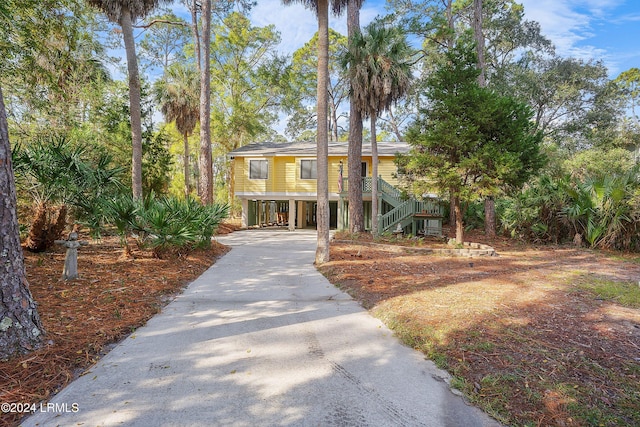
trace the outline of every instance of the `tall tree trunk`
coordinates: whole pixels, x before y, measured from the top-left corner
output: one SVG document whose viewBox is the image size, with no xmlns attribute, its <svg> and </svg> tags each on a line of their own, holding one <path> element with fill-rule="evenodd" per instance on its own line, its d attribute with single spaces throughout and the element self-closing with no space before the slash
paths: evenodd
<svg viewBox="0 0 640 427">
<path fill-rule="evenodd" d="M 445 13 L 447 18 L 447 25 L 449 32 L 447 39 L 447 46 L 449 52 L 454 48 L 455 28 L 455 18 L 453 12 L 453 8 L 452 6 L 453 0 L 447 0 Z"/>
<path fill-rule="evenodd" d="M 393 114 L 392 109 L 389 109 L 388 112 L 390 120 L 389 119 L 389 124 L 391 125 L 393 133 L 394 133 L 398 141 L 403 142 L 404 138 L 401 132 L 400 131 L 396 117 Z"/>
<path fill-rule="evenodd" d="M 0 360 L 5 360 L 12 356 L 30 351 L 39 346 L 44 332 L 37 310 L 37 306 L 30 292 L 25 271 L 23 254 L 20 242 L 16 208 L 17 204 L 14 178 L 11 159 L 11 153 L 5 109 L 1 87 L 0 90 L 0 246 L 1 250 L 0 255 Z"/>
<path fill-rule="evenodd" d="M 331 110 L 330 108 L 331 116 L 330 114 L 331 120 L 331 133 L 330 140 L 333 141 L 338 141 L 339 136 L 338 133 L 338 120 L 337 107 L 333 98 L 331 101 Z"/>
<path fill-rule="evenodd" d="M 482 87 L 486 87 L 486 67 L 484 55 L 485 45 L 483 31 L 483 0 L 474 0 L 474 26 L 473 24 L 474 37 L 476 42 L 477 66 L 480 72 L 478 79 L 478 84 Z M 496 231 L 496 222 L 495 203 L 492 196 L 488 196 L 485 200 L 484 206 L 485 218 L 485 235 L 488 237 L 495 237 Z"/>
<path fill-rule="evenodd" d="M 484 208 L 485 218 L 484 217 L 485 225 L 485 236 L 492 238 L 496 236 L 496 223 L 495 200 L 491 195 L 485 198 L 484 204 Z"/>
<path fill-rule="evenodd" d="M 352 95 L 351 95 L 349 123 L 348 162 L 347 161 L 349 228 L 350 233 L 359 233 L 364 231 L 364 219 L 362 189 L 362 157 L 363 127 L 361 114 L 357 107 Z M 359 14 L 360 2 L 356 0 L 349 0 L 347 7 L 347 16 L 348 36 L 350 41 L 354 33 L 360 31 L 359 18 Z"/>
<path fill-rule="evenodd" d="M 452 198 L 453 206 L 456 218 L 455 226 L 456 228 L 456 235 L 455 239 L 457 243 L 462 244 L 464 241 L 464 230 L 463 217 L 461 208 L 461 204 L 459 196 L 455 195 Z"/>
<path fill-rule="evenodd" d="M 201 67 L 202 63 L 201 56 L 201 52 L 200 35 L 198 27 L 197 7 L 196 0 L 189 0 L 188 7 L 191 13 L 191 20 L 192 18 L 191 28 L 194 42 L 194 46 L 198 71 L 201 72 Z"/>
<path fill-rule="evenodd" d="M 197 0 L 186 0 L 187 7 L 191 13 L 191 33 L 193 36 L 193 45 L 195 46 L 196 64 L 201 78 L 203 77 L 202 68 L 202 52 L 200 49 L 200 32 L 198 29 L 198 9 Z M 196 178 L 195 189 L 196 187 L 196 194 L 201 195 L 200 186 L 200 168 L 197 160 L 194 163 L 194 174 Z M 202 91 L 202 82 L 199 87 Z M 186 179 L 185 184 L 186 186 Z"/>
<path fill-rule="evenodd" d="M 455 27 L 455 18 L 453 12 L 452 4 L 453 0 L 447 0 L 445 13 L 447 18 L 447 25 L 449 33 L 447 39 L 447 45 L 448 53 L 452 51 L 454 47 Z M 449 208 L 449 223 L 451 227 L 454 227 L 456 223 L 456 216 L 454 202 L 454 196 L 452 192 L 450 192 Z"/>
<path fill-rule="evenodd" d="M 211 0 L 202 0 L 202 29 L 201 82 L 200 105 L 200 156 L 199 161 L 200 177 L 200 197 L 203 204 L 208 205 L 213 204 L 213 167 L 210 126 L 210 47 L 211 25 Z"/>
<path fill-rule="evenodd" d="M 484 206 L 485 208 L 485 236 L 492 238 L 496 236 L 496 221 L 495 200 L 491 195 L 485 198 Z"/>
<path fill-rule="evenodd" d="M 200 188 L 199 175 L 200 177 L 199 168 L 199 161 L 196 160 L 198 159 L 194 159 L 193 168 L 194 166 L 194 176 L 196 177 L 195 182 L 195 191 L 197 195 L 200 195 Z"/>
<path fill-rule="evenodd" d="M 184 142 L 184 163 L 185 195 L 188 199 L 191 190 L 190 185 L 190 156 L 189 147 L 188 134 L 185 133 L 183 136 Z"/>
<path fill-rule="evenodd" d="M 449 213 L 449 221 L 450 227 L 455 227 L 456 221 L 456 216 L 454 204 L 454 197 L 453 193 L 450 192 L 449 197 L 449 202 L 450 206 Z"/>
<path fill-rule="evenodd" d="M 317 197 L 317 247 L 315 260 L 316 264 L 321 264 L 329 261 L 329 211 L 328 188 L 328 148 L 327 101 L 328 67 L 328 0 L 318 0 L 318 42 L 317 46 L 318 54 L 317 79 Z"/>
<path fill-rule="evenodd" d="M 376 126 L 376 114 L 373 112 L 370 119 L 371 125 L 371 139 L 372 161 L 372 232 L 374 237 L 378 237 L 378 164 L 378 156 Z"/>
<path fill-rule="evenodd" d="M 477 66 L 480 71 L 478 78 L 478 82 L 481 87 L 485 87 L 486 84 L 484 50 L 485 46 L 483 32 L 483 0 L 473 0 L 474 10 L 474 22 L 473 26 L 474 36 L 476 42 Z"/>
<path fill-rule="evenodd" d="M 141 107 L 141 94 L 138 67 L 132 26 L 131 15 L 128 9 L 124 8 L 121 15 L 120 22 L 122 28 L 127 60 L 129 90 L 132 143 L 132 191 L 134 199 L 142 199 L 142 138 Z"/>
</svg>

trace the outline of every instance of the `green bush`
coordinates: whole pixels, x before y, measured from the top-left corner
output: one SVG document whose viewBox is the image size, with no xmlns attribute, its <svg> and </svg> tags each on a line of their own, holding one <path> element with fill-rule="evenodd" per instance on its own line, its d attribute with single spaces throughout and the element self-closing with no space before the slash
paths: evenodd
<svg viewBox="0 0 640 427">
<path fill-rule="evenodd" d="M 152 193 L 140 201 L 134 201 L 129 194 L 108 202 L 109 222 L 118 229 L 124 249 L 127 251 L 127 237 L 133 235 L 141 248 L 152 250 L 157 257 L 170 252 L 190 250 L 197 247 L 208 247 L 211 243 L 211 239 L 221 221 L 227 217 L 229 209 L 227 205 L 216 204 L 205 207 L 192 198 L 182 199 L 174 197 L 164 197 L 158 198 Z"/>
<path fill-rule="evenodd" d="M 65 212 L 64 216 L 59 219 L 58 235 L 65 229 L 67 208 L 74 220 L 89 227 L 93 237 L 99 237 L 104 215 L 103 210 L 104 200 L 112 196 L 122 189 L 118 177 L 124 169 L 114 165 L 110 156 L 102 153 L 95 153 L 88 144 L 75 144 L 62 135 L 37 138 L 27 144 L 17 144 L 12 153 L 16 178 L 17 189 L 20 199 L 28 201 L 28 213 L 35 213 L 31 221 L 31 227 L 27 240 L 27 248 L 38 251 L 47 249 L 59 235 L 42 238 L 53 226 L 51 219 L 56 217 L 52 212 Z"/>
<path fill-rule="evenodd" d="M 469 231 L 475 229 L 482 229 L 484 226 L 484 202 L 482 201 L 469 202 L 463 214 L 463 222 L 465 227 L 465 231 Z"/>
<path fill-rule="evenodd" d="M 633 168 L 626 173 L 595 176 L 578 179 L 569 176 L 555 177 L 544 175 L 534 180 L 519 193 L 511 197 L 500 200 L 497 204 L 497 211 L 502 229 L 510 235 L 532 241 L 560 242 L 572 240 L 576 234 L 580 234 L 587 245 L 591 247 L 631 250 L 640 250 L 639 222 L 640 218 L 640 181 L 638 169 Z"/>
<path fill-rule="evenodd" d="M 573 238 L 572 230 L 568 221 L 561 214 L 562 209 L 566 206 L 568 198 L 565 191 L 571 183 L 568 177 L 556 178 L 549 175 L 541 175 L 527 185 L 519 192 L 510 197 L 500 198 L 496 203 L 496 211 L 500 226 L 503 232 L 513 237 L 529 241 L 557 243 L 568 239 Z"/>
</svg>

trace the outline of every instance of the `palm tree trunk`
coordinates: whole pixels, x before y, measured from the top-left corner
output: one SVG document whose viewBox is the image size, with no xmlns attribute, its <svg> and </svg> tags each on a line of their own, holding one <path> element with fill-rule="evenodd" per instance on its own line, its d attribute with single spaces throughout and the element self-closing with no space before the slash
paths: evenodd
<svg viewBox="0 0 640 427">
<path fill-rule="evenodd" d="M 364 231 L 364 219 L 362 189 L 362 151 L 363 127 L 361 114 L 351 94 L 349 122 L 348 160 L 347 165 L 348 187 L 348 197 L 349 231 L 352 233 L 359 233 Z M 347 7 L 347 15 L 348 37 L 351 38 L 355 32 L 360 31 L 359 18 L 359 2 L 353 0 L 349 0 Z"/>
<path fill-rule="evenodd" d="M 378 155 L 376 129 L 376 114 L 372 113 L 370 118 L 371 124 L 371 138 L 372 160 L 372 232 L 374 237 L 378 237 L 378 164 Z"/>
<path fill-rule="evenodd" d="M 194 168 L 194 176 L 196 177 L 195 182 L 195 191 L 197 195 L 200 195 L 200 183 L 199 178 L 200 174 L 199 169 L 199 162 L 195 160 L 193 164 Z"/>
<path fill-rule="evenodd" d="M 142 199 L 142 136 L 141 113 L 141 95 L 137 61 L 131 16 L 128 9 L 123 8 L 120 20 L 120 24 L 122 28 L 127 60 L 130 106 L 132 145 L 132 190 L 134 199 Z"/>
<path fill-rule="evenodd" d="M 328 62 L 328 0 L 318 0 L 318 41 L 317 94 L 317 212 L 317 247 L 315 260 L 316 264 L 321 264 L 329 261 L 329 211 L 328 188 L 328 141 L 327 108 Z"/>
<path fill-rule="evenodd" d="M 23 253 L 20 243 L 18 223 L 16 209 L 17 204 L 15 186 L 15 182 L 11 160 L 11 153 L 5 109 L 1 87 L 0 90 L 0 245 L 3 249 L 0 256 L 0 360 L 35 349 L 40 345 L 44 331 L 37 312 L 37 308 L 29 289 L 25 271 Z"/>
<path fill-rule="evenodd" d="M 185 133 L 183 136 L 184 146 L 184 169 L 185 193 L 185 197 L 188 198 L 190 194 L 190 166 L 189 168 L 190 158 L 189 147 L 188 134 Z"/>
<path fill-rule="evenodd" d="M 202 51 L 201 78 L 200 111 L 200 168 L 200 196 L 203 204 L 208 205 L 213 204 L 213 185 L 212 154 L 210 126 L 210 58 L 211 12 L 211 0 L 202 0 Z"/>
</svg>

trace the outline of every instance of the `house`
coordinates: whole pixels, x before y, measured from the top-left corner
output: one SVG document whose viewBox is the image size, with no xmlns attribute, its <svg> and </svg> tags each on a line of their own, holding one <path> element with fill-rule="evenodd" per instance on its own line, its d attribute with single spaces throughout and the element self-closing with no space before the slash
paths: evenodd
<svg viewBox="0 0 640 427">
<path fill-rule="evenodd" d="M 248 145 L 232 151 L 229 156 L 232 161 L 232 192 L 242 203 L 242 225 L 246 227 L 266 225 L 288 225 L 290 229 L 315 227 L 317 202 L 316 169 L 316 142 L 273 143 L 268 142 Z M 378 146 L 379 200 L 379 228 L 381 232 L 393 230 L 400 226 L 415 234 L 418 230 L 426 230 L 438 235 L 441 230 L 442 208 L 433 201 L 404 200 L 397 187 L 396 167 L 394 161 L 396 153 L 408 153 L 409 147 L 406 143 L 390 142 L 379 142 Z M 328 142 L 328 163 L 330 227 L 342 230 L 348 228 L 348 194 L 347 157 L 348 147 L 346 142 Z M 369 144 L 363 144 L 362 162 L 363 198 L 366 228 L 371 229 L 371 149 Z"/>
</svg>

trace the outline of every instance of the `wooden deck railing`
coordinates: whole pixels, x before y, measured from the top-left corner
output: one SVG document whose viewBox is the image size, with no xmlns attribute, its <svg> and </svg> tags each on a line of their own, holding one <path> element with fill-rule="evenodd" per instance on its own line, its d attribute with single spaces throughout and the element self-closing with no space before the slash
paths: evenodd
<svg viewBox="0 0 640 427">
<path fill-rule="evenodd" d="M 365 193 L 371 193 L 372 190 L 371 177 L 362 177 L 362 192 Z M 343 177 L 342 180 L 342 193 L 346 193 L 348 192 L 348 188 L 349 182 L 348 177 Z"/>
<path fill-rule="evenodd" d="M 379 177 L 378 182 L 379 197 L 395 207 L 385 214 L 379 216 L 378 225 L 378 229 L 380 233 L 394 228 L 397 224 L 412 220 L 415 215 L 423 215 L 427 217 L 439 218 L 443 216 L 442 207 L 435 201 L 428 200 L 424 201 L 413 199 L 403 199 L 402 193 L 395 187 Z M 371 193 L 371 189 L 372 177 L 362 177 L 362 193 Z M 348 177 L 342 177 L 342 195 L 348 193 Z"/>
</svg>

